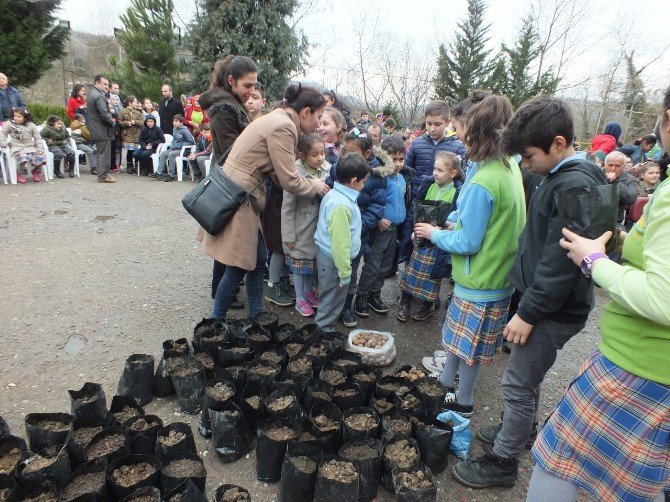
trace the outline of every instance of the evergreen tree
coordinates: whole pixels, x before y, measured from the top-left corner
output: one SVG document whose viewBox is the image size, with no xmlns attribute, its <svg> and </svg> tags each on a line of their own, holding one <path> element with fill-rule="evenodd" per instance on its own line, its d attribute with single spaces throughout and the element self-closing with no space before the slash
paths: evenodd
<svg viewBox="0 0 670 502">
<path fill-rule="evenodd" d="M 396 102 L 392 101 L 388 101 L 382 108 L 384 110 L 388 110 L 391 114 L 391 118 L 395 119 L 396 125 L 396 131 L 401 133 L 401 128 L 405 126 L 400 109 Z"/>
<path fill-rule="evenodd" d="M 173 0 L 132 0 L 131 5 L 120 18 L 124 29 L 116 36 L 125 53 L 119 58 L 112 56 L 110 61 L 115 70 L 111 78 L 120 82 L 126 95 L 133 94 L 140 100 L 144 97 L 159 98 L 162 84 L 168 83 L 174 88 L 175 94 L 179 92 L 180 81 L 178 63 L 175 58 L 177 38 L 172 20 Z"/>
<path fill-rule="evenodd" d="M 6 74 L 12 86 L 28 86 L 36 82 L 51 66 L 52 61 L 61 58 L 65 53 L 65 44 L 69 36 L 69 27 L 60 26 L 54 14 L 60 6 L 61 0 L 0 0 L 0 67 L 0 71 Z"/>
<path fill-rule="evenodd" d="M 641 74 L 644 68 L 638 69 L 634 60 L 634 50 L 625 55 L 626 71 L 626 81 L 622 96 L 622 101 L 629 118 L 628 126 L 626 129 L 626 136 L 632 139 L 636 138 L 647 133 L 649 129 L 641 114 L 636 112 L 647 111 L 648 105 L 644 89 L 644 84 L 641 78 Z"/>
<path fill-rule="evenodd" d="M 485 0 L 468 0 L 468 15 L 466 19 L 459 22 L 458 27 L 459 31 L 456 36 L 456 40 L 450 44 L 448 51 L 442 44 L 439 49 L 437 63 L 438 67 L 434 85 L 437 97 L 452 102 L 456 102 L 467 96 L 470 90 L 477 88 L 485 87 L 488 82 L 494 65 L 489 61 L 489 55 L 491 51 L 485 48 L 490 38 L 487 36 L 490 26 L 484 24 L 484 15 L 486 8 Z"/>
<path fill-rule="evenodd" d="M 245 55 L 256 61 L 259 70 L 257 79 L 263 84 L 268 100 L 280 98 L 288 82 L 290 75 L 301 69 L 308 42 L 304 35 L 296 33 L 294 28 L 286 22 L 299 5 L 299 0 L 199 0 L 199 14 L 187 30 L 187 44 L 194 57 L 190 69 L 191 84 L 194 91 L 202 91 L 209 88 L 211 70 L 216 61 L 230 54 Z"/>
</svg>

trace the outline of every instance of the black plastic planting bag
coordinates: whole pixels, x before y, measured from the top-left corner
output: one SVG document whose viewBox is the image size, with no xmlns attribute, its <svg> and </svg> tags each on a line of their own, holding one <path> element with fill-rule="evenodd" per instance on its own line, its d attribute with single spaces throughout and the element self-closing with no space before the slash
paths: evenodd
<svg viewBox="0 0 670 502">
<path fill-rule="evenodd" d="M 237 460 L 250 451 L 253 444 L 254 436 L 244 416 L 237 406 L 231 403 L 230 409 L 222 411 L 210 410 L 210 415 L 212 430 L 212 441 L 218 455 L 222 462 L 227 463 Z"/>
<path fill-rule="evenodd" d="M 222 379 L 213 379 L 208 382 L 205 389 L 204 402 L 200 422 L 198 428 L 200 434 L 204 437 L 211 437 L 211 424 L 208 410 L 211 409 L 218 411 L 223 411 L 235 396 L 236 390 L 232 383 Z M 227 398 L 225 394 L 229 394 Z"/>
<path fill-rule="evenodd" d="M 188 414 L 194 414 L 198 413 L 202 410 L 204 390 L 207 383 L 204 367 L 194 358 L 189 357 L 168 361 L 167 368 L 182 411 Z"/>
<path fill-rule="evenodd" d="M 403 469 L 408 469 L 415 465 L 419 460 L 419 449 L 418 444 L 413 438 L 405 438 L 385 444 L 382 460 L 382 483 L 384 487 L 390 491 L 394 491 L 392 471 L 396 468 Z M 392 450 L 398 451 L 399 448 L 402 452 L 401 457 L 391 455 Z"/>
<path fill-rule="evenodd" d="M 319 340 L 318 332 L 319 330 L 317 325 L 313 323 L 309 323 L 301 326 L 297 330 L 297 334 L 305 343 L 310 343 L 314 342 Z"/>
<path fill-rule="evenodd" d="M 420 462 L 418 462 L 410 469 L 406 469 L 394 468 L 392 474 L 394 488 L 398 502 L 436 502 L 436 488 L 434 478 L 431 470 Z M 411 488 L 401 482 L 401 474 L 408 471 L 415 472 L 421 472 L 424 479 L 430 487 L 420 488 Z"/>
<path fill-rule="evenodd" d="M 358 500 L 362 502 L 368 502 L 372 500 L 376 497 L 382 474 L 382 454 L 383 448 L 380 440 L 370 439 L 364 439 L 362 440 L 356 440 L 345 443 L 339 450 L 339 455 L 354 463 L 358 469 L 359 475 L 359 496 Z"/>
<path fill-rule="evenodd" d="M 288 390 L 292 392 L 300 402 L 298 403 L 302 403 L 304 396 L 305 388 L 309 379 L 308 377 L 294 376 L 288 376 L 286 379 L 273 382 L 270 391 L 281 390 Z"/>
<path fill-rule="evenodd" d="M 194 350 L 193 353 L 194 357 L 204 368 L 207 381 L 215 378 L 215 366 L 216 362 L 209 350 L 201 346 L 194 346 Z M 214 353 L 218 354 L 218 345 Z"/>
<path fill-rule="evenodd" d="M 395 441 L 399 439 L 412 437 L 413 433 L 413 423 L 411 415 L 409 413 L 401 412 L 397 412 L 392 414 L 384 416 L 382 419 L 382 440 L 384 444 Z"/>
<path fill-rule="evenodd" d="M 116 500 L 120 500 L 132 494 L 138 489 L 146 487 L 152 487 L 160 489 L 160 473 L 162 466 L 161 462 L 153 456 L 143 454 L 141 455 L 128 455 L 113 462 L 107 466 L 105 474 L 107 485 Z M 127 466 L 131 467 L 140 464 L 147 464 L 156 470 L 146 477 L 131 484 L 115 479 L 114 474 L 117 469 L 122 469 Z"/>
<path fill-rule="evenodd" d="M 72 415 L 64 413 L 31 413 L 26 416 L 25 420 L 25 424 L 28 442 L 30 450 L 34 452 L 45 448 L 52 445 L 65 443 L 70 430 L 73 419 Z"/>
<path fill-rule="evenodd" d="M 334 366 L 344 369 L 349 377 L 361 370 L 363 366 L 362 361 L 361 355 L 352 353 L 344 352 L 340 352 L 335 355 L 333 361 Z"/>
<path fill-rule="evenodd" d="M 342 435 L 341 431 L 342 425 L 342 412 L 333 402 L 317 402 L 310 408 L 309 417 L 309 432 L 317 438 L 313 443 L 323 448 L 324 452 L 331 453 L 336 453 L 339 448 L 342 444 Z"/>
<path fill-rule="evenodd" d="M 66 447 L 63 444 L 50 446 L 36 453 L 41 457 L 56 460 L 48 465 L 40 468 L 31 468 L 30 464 L 40 458 L 36 456 L 29 457 L 17 467 L 15 476 L 18 484 L 24 486 L 34 483 L 42 479 L 48 478 L 53 480 L 59 491 L 71 473 L 71 469 Z"/>
<path fill-rule="evenodd" d="M 244 415 L 249 426 L 255 431 L 257 424 L 268 417 L 263 398 L 267 393 L 267 389 L 263 388 L 261 384 L 255 381 L 248 381 L 243 389 L 241 397 L 239 401 L 239 407 Z"/>
<path fill-rule="evenodd" d="M 434 420 L 438 413 L 442 411 L 447 389 L 435 378 L 427 378 L 417 383 L 416 392 L 417 390 L 423 409 L 423 414 L 427 421 L 431 422 Z M 432 469 L 432 466 L 428 466 Z"/>
<path fill-rule="evenodd" d="M 289 323 L 285 323 L 278 326 L 276 330 L 275 337 L 276 342 L 283 345 L 296 333 L 296 329 L 294 325 Z"/>
<path fill-rule="evenodd" d="M 236 401 L 240 398 L 246 382 L 246 369 L 242 366 L 237 365 L 223 366 L 216 365 L 215 368 L 215 379 L 225 380 L 233 384 L 235 390 L 235 394 L 234 398 Z"/>
<path fill-rule="evenodd" d="M 176 358 L 183 358 L 187 356 L 189 351 L 188 342 L 186 338 L 175 340 L 167 340 L 163 342 L 163 355 L 158 365 L 157 365 L 153 383 L 153 394 L 158 397 L 168 397 L 175 393 L 174 387 L 168 373 L 167 363 L 169 359 Z"/>
<path fill-rule="evenodd" d="M 96 419 L 85 418 L 81 419 L 75 419 L 72 424 L 72 433 L 69 435 L 66 443 L 72 469 L 76 469 L 79 465 L 85 462 L 85 452 L 84 450 L 90 439 L 105 428 L 104 423 Z"/>
<path fill-rule="evenodd" d="M 212 328 L 216 321 L 216 318 L 202 318 L 202 320 L 196 324 L 194 329 L 192 341 L 194 345 L 202 345 L 202 335 L 211 332 Z"/>
<path fill-rule="evenodd" d="M 155 446 L 157 438 L 158 431 L 163 428 L 163 422 L 157 415 L 140 415 L 128 421 L 127 425 L 129 429 L 129 442 L 132 454 L 153 454 L 155 450 Z"/>
<path fill-rule="evenodd" d="M 173 490 L 186 481 L 191 480 L 202 493 L 205 489 L 207 475 L 203 460 L 197 454 L 191 453 L 179 453 L 162 458 L 162 468 L 160 477 L 161 489 L 162 493 L 167 493 Z M 192 469 L 189 471 L 185 470 L 188 468 Z"/>
<path fill-rule="evenodd" d="M 286 423 L 292 423 L 298 421 L 302 414 L 302 409 L 298 400 L 294 393 L 290 390 L 286 389 L 281 389 L 272 392 L 264 398 L 264 403 L 270 418 Z"/>
<path fill-rule="evenodd" d="M 42 479 L 25 486 L 18 485 L 12 490 L 6 502 L 23 502 L 27 500 L 59 500 L 58 495 L 58 491 L 52 479 Z"/>
<path fill-rule="evenodd" d="M 272 312 L 263 311 L 256 316 L 253 321 L 259 324 L 273 337 L 274 337 L 277 331 L 279 318 L 276 313 Z"/>
<path fill-rule="evenodd" d="M 248 490 L 237 485 L 229 484 L 223 484 L 217 488 L 215 495 L 215 502 L 221 502 L 226 495 L 230 492 L 237 493 L 245 493 L 249 496 L 249 500 L 251 500 L 250 494 L 249 494 Z"/>
<path fill-rule="evenodd" d="M 111 422 L 120 425 L 124 425 L 129 419 L 139 415 L 145 415 L 144 408 L 138 404 L 134 397 L 128 396 L 122 396 L 117 395 L 113 396 L 110 411 Z"/>
<path fill-rule="evenodd" d="M 86 461 L 91 461 L 100 458 L 105 458 L 108 463 L 131 453 L 129 442 L 129 431 L 127 427 L 116 425 L 103 430 L 95 435 L 87 445 L 84 450 Z"/>
<path fill-rule="evenodd" d="M 343 414 L 342 428 L 343 436 L 343 441 L 346 443 L 355 440 L 360 440 L 369 438 L 374 439 L 379 438 L 381 434 L 381 423 L 378 413 L 371 407 L 358 407 L 345 410 Z M 370 417 L 366 420 L 360 420 L 364 417 Z M 369 423 L 364 424 L 364 421 Z"/>
<path fill-rule="evenodd" d="M 246 367 L 246 379 L 247 385 L 252 384 L 258 385 L 262 389 L 269 389 L 274 380 L 278 377 L 281 370 L 281 367 L 274 367 L 261 361 L 255 361 L 249 363 Z"/>
<path fill-rule="evenodd" d="M 324 454 L 319 466 L 316 482 L 314 502 L 350 501 L 354 501 L 358 500 L 359 484 L 359 476 L 354 464 L 342 457 L 328 454 Z M 350 481 L 339 481 L 334 479 L 330 479 L 326 474 L 329 462 L 333 461 L 341 462 L 354 466 L 355 476 L 352 476 Z"/>
<path fill-rule="evenodd" d="M 419 447 L 421 461 L 436 474 L 441 473 L 446 467 L 448 463 L 448 455 L 453 433 L 453 428 L 439 420 L 435 420 L 431 423 L 418 422 L 415 427 L 414 435 Z"/>
<path fill-rule="evenodd" d="M 161 494 L 160 490 L 156 487 L 152 486 L 145 486 L 145 487 L 137 489 L 125 498 L 120 501 L 123 502 L 132 502 L 136 500 L 141 500 L 144 502 L 161 502 Z"/>
<path fill-rule="evenodd" d="M 281 474 L 281 479 L 278 496 L 280 502 L 311 502 L 314 496 L 317 468 L 323 452 L 320 448 L 293 441 L 289 441 L 283 463 Z"/>
<path fill-rule="evenodd" d="M 164 501 L 172 501 L 175 497 L 179 496 L 179 502 L 207 502 L 207 499 L 204 494 L 204 491 L 199 488 L 190 478 L 182 482 L 175 488 L 164 495 Z"/>
<path fill-rule="evenodd" d="M 332 403 L 333 389 L 331 385 L 323 381 L 315 379 L 309 379 L 306 385 L 305 392 L 303 399 L 303 405 L 305 410 L 311 409 L 316 403 Z"/>
<path fill-rule="evenodd" d="M 117 389 L 117 394 L 123 396 L 131 396 L 141 405 L 147 404 L 152 398 L 152 393 L 154 369 L 154 356 L 145 354 L 133 354 L 126 359 L 123 372 L 120 378 Z"/>
<path fill-rule="evenodd" d="M 427 223 L 434 226 L 443 227 L 447 217 L 452 210 L 453 204 L 448 203 L 441 201 L 416 200 L 413 202 L 414 218 L 414 223 Z M 431 243 L 421 238 L 417 238 L 414 243 L 418 246 L 424 246 Z"/>
<path fill-rule="evenodd" d="M 27 450 L 27 446 L 24 439 L 14 436 L 8 435 L 0 438 L 0 461 L 5 468 L 0 474 L 0 489 L 12 488 L 13 484 L 13 478 L 14 470 L 24 458 Z"/>
<path fill-rule="evenodd" d="M 233 365 L 243 366 L 253 360 L 254 354 L 252 350 L 243 343 L 239 341 L 235 341 L 237 342 L 224 344 L 218 348 L 218 365 L 226 367 Z"/>
<path fill-rule="evenodd" d="M 96 383 L 86 382 L 80 390 L 69 390 L 71 402 L 71 411 L 74 418 L 90 418 L 104 421 L 107 417 L 108 412 L 106 404 L 106 398 L 101 385 Z"/>
<path fill-rule="evenodd" d="M 612 231 L 614 236 L 617 223 L 617 216 L 619 204 L 619 187 L 615 184 L 610 184 L 590 187 L 578 187 L 557 192 L 554 195 L 556 206 L 567 228 L 583 237 L 595 239 L 607 231 Z M 616 238 L 612 238 L 607 243 L 606 252 L 611 254 L 616 244 Z"/>
<path fill-rule="evenodd" d="M 266 329 L 257 322 L 254 322 L 244 330 L 247 336 L 247 344 L 251 350 L 257 353 L 263 351 L 271 344 L 272 336 Z"/>
<path fill-rule="evenodd" d="M 257 431 L 256 450 L 256 467 L 257 479 L 274 484 L 280 480 L 284 457 L 287 447 L 288 441 L 295 438 L 300 434 L 301 430 L 299 423 L 287 424 L 273 420 L 268 420 L 259 424 Z"/>
<path fill-rule="evenodd" d="M 10 435 L 10 431 L 9 427 L 3 417 L 0 416 L 0 437 L 2 437 Z"/>
<path fill-rule="evenodd" d="M 382 373 L 381 369 L 368 366 L 363 366 L 362 368 L 354 373 L 351 378 L 352 383 L 362 390 L 362 391 L 365 403 L 369 402 L 371 396 L 375 388 L 377 380 L 381 377 Z"/>
<path fill-rule="evenodd" d="M 345 410 L 351 408 L 364 406 L 367 402 L 363 393 L 359 387 L 353 384 L 344 384 L 333 389 L 333 401 L 340 409 Z"/>
<path fill-rule="evenodd" d="M 157 437 L 155 451 L 155 456 L 161 460 L 168 456 L 179 453 L 196 453 L 196 448 L 192 430 L 190 426 L 186 423 L 180 422 L 176 422 L 164 427 L 157 432 Z"/>
<path fill-rule="evenodd" d="M 67 502 L 86 495 L 94 496 L 97 500 L 107 500 L 109 495 L 107 490 L 105 478 L 105 473 L 107 462 L 104 458 L 90 462 L 84 463 L 74 470 L 67 480 L 61 493 L 61 502 Z M 84 476 L 88 479 L 86 483 L 75 483 L 77 479 Z"/>
</svg>

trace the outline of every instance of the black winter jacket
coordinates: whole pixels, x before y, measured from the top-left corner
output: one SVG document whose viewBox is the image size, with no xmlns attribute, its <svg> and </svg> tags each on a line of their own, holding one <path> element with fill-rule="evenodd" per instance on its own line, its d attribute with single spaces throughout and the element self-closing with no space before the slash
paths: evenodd
<svg viewBox="0 0 670 502">
<path fill-rule="evenodd" d="M 591 187 L 607 184 L 607 179 L 595 163 L 582 159 L 576 159 L 565 164 L 555 173 L 549 174 L 533 193 L 527 212 L 528 216 L 526 225 L 519 239 L 519 248 L 509 278 L 512 284 L 521 295 L 517 314 L 526 322 L 533 325 L 544 319 L 566 324 L 585 322 L 593 306 L 593 284 L 567 256 L 566 252 L 559 244 L 566 221 L 563 208 L 558 206 L 558 193 L 580 187 Z M 584 220 L 571 230 L 583 233 L 589 222 L 588 213 L 584 212 Z"/>
<path fill-rule="evenodd" d="M 151 119 L 154 117 L 148 114 L 146 118 L 145 116 L 144 126 L 140 132 L 139 143 L 141 148 L 146 149 L 147 145 L 151 144 L 153 150 L 155 151 L 159 144 L 164 143 L 165 139 L 164 134 L 161 128 L 155 125 L 151 128 L 147 127 L 147 119 Z"/>
</svg>

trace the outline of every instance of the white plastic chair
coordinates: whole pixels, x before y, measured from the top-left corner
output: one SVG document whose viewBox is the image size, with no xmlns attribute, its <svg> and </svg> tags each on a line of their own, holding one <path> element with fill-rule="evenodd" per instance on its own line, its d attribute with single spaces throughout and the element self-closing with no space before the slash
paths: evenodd
<svg viewBox="0 0 670 502">
<path fill-rule="evenodd" d="M 192 152 L 195 145 L 186 145 L 181 148 L 180 153 L 175 159 L 177 178 L 178 181 L 183 181 L 183 162 L 186 161 L 188 162 L 188 156 L 187 152 L 190 153 Z M 191 168 L 190 164 L 188 164 L 190 175 L 191 182 L 194 180 L 193 171 Z"/>
<path fill-rule="evenodd" d="M 13 159 L 10 153 L 9 148 L 3 148 L 0 152 L 0 169 L 2 173 L 4 184 L 12 183 L 10 184 L 17 184 L 16 173 L 16 167 L 14 163 L 13 169 L 10 164 Z"/>
<path fill-rule="evenodd" d="M 54 153 L 50 152 L 46 143 L 46 140 L 42 139 L 42 148 L 45 154 L 46 158 L 46 164 L 43 169 L 45 176 L 46 181 L 54 178 Z"/>
<path fill-rule="evenodd" d="M 173 137 L 169 134 L 164 134 L 165 142 L 158 145 L 155 153 L 151 155 L 153 170 L 154 174 L 156 172 L 159 160 L 159 156 L 162 151 L 168 147 L 172 143 Z"/>
<path fill-rule="evenodd" d="M 75 141 L 71 136 L 69 139 L 69 145 L 71 149 L 75 152 L 75 165 L 74 163 L 75 175 L 80 178 L 79 154 L 84 154 L 84 152 L 77 149 L 77 145 Z M 90 163 L 90 158 L 89 161 Z"/>
<path fill-rule="evenodd" d="M 208 175 L 210 171 L 212 161 L 213 157 L 213 152 L 206 161 L 205 159 L 205 165 L 206 175 Z"/>
</svg>

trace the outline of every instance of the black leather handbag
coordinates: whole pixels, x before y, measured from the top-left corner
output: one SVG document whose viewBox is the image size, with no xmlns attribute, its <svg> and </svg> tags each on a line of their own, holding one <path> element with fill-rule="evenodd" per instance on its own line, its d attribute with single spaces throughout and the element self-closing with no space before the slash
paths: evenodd
<svg viewBox="0 0 670 502">
<path fill-rule="evenodd" d="M 211 169 L 209 174 L 190 192 L 182 198 L 182 203 L 187 212 L 211 235 L 216 235 L 225 228 L 239 208 L 248 198 L 250 193 L 237 185 L 224 172 L 219 166 L 223 164 L 230 150 L 230 147 L 223 155 L 215 167 Z M 261 181 L 252 191 L 256 189 L 263 182 Z"/>
</svg>

